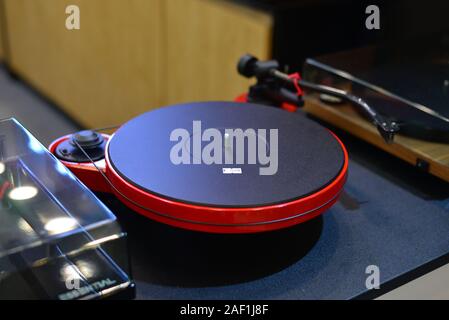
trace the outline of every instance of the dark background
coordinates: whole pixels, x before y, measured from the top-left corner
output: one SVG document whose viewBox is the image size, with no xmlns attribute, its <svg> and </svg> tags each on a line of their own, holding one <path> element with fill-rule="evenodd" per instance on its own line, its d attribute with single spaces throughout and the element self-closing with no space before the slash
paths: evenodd
<svg viewBox="0 0 449 320">
<path fill-rule="evenodd" d="M 388 43 L 395 44 L 433 34 L 448 33 L 448 23 L 449 1 L 441 0 L 420 1 L 412 0 L 369 1 L 351 0 L 319 0 L 315 1 L 287 0 L 237 0 L 237 2 L 272 12 L 275 18 L 275 24 L 273 52 L 273 57 L 297 70 L 301 68 L 303 61 L 307 58 L 334 52 L 373 44 Z M 372 4 L 380 8 L 381 30 L 366 30 L 365 21 L 368 16 L 365 12 L 366 7 Z"/>
</svg>

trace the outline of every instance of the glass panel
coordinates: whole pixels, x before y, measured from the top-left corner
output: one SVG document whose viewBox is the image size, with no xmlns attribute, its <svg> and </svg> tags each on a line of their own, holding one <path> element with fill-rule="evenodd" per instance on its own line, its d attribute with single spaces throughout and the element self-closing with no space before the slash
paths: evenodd
<svg viewBox="0 0 449 320">
<path fill-rule="evenodd" d="M 408 134 L 421 138 L 433 140 L 449 140 L 449 110 L 447 102 L 449 101 L 449 50 L 447 50 L 447 40 L 436 36 L 425 40 L 416 38 L 413 42 L 392 46 L 372 46 L 338 53 L 307 60 L 305 64 L 303 76 L 305 80 L 346 90 L 362 98 L 376 110 L 401 124 L 403 134 Z"/>
<path fill-rule="evenodd" d="M 0 121 L 0 298 L 52 298 L 67 299 L 96 297 L 108 289 L 129 285 L 125 236 L 112 213 L 63 165 L 25 129 L 14 119 Z M 77 283 L 76 289 L 70 287 L 71 282 Z"/>
</svg>

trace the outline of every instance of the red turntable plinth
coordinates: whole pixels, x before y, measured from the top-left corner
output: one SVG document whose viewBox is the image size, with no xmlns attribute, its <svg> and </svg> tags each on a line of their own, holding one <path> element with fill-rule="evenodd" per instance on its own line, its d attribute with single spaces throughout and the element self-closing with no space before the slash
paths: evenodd
<svg viewBox="0 0 449 320">
<path fill-rule="evenodd" d="M 225 102 L 206 102 L 176 105 L 155 110 L 141 115 L 124 124 L 111 136 L 103 136 L 105 158 L 95 158 L 97 166 L 104 171 L 107 181 L 89 161 L 75 161 L 66 154 L 76 151 L 64 149 L 65 155 L 61 155 L 61 147 L 73 138 L 68 136 L 57 140 L 50 146 L 50 150 L 83 181 L 95 191 L 108 191 L 113 193 L 124 203 L 135 211 L 151 219 L 174 226 L 199 231 L 215 233 L 245 233 L 269 231 L 288 227 L 311 219 L 323 213 L 336 202 L 346 180 L 348 165 L 348 157 L 344 146 L 334 134 L 299 113 L 289 113 L 277 108 L 252 104 Z M 244 132 L 241 141 L 238 135 L 232 137 L 231 132 Z"/>
</svg>

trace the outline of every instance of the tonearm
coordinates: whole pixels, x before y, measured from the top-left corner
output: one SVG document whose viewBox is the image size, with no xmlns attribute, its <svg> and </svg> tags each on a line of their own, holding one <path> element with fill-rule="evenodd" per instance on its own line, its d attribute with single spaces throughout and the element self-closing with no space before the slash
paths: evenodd
<svg viewBox="0 0 449 320">
<path fill-rule="evenodd" d="M 399 130 L 399 125 L 376 112 L 368 103 L 361 98 L 341 89 L 314 83 L 293 76 L 280 71 L 280 65 L 276 60 L 260 61 L 255 57 L 250 55 L 246 55 L 239 59 L 238 68 L 238 72 L 242 75 L 248 78 L 256 77 L 257 83 L 250 88 L 249 99 L 255 101 L 275 104 L 285 102 L 299 106 L 303 105 L 302 95 L 298 95 L 298 91 L 305 89 L 318 92 L 346 100 L 363 112 L 373 123 L 376 127 L 380 134 L 387 143 L 393 142 L 394 136 Z"/>
</svg>

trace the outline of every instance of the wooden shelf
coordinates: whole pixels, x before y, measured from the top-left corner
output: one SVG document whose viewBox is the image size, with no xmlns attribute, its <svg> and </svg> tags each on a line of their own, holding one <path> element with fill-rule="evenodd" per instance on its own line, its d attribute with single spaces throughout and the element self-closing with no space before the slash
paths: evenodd
<svg viewBox="0 0 449 320">
<path fill-rule="evenodd" d="M 390 144 L 386 144 L 379 134 L 376 128 L 358 114 L 351 105 L 346 104 L 340 105 L 327 105 L 315 97 L 308 97 L 305 105 L 304 110 L 320 119 L 348 132 L 399 158 L 404 160 L 413 165 L 417 165 L 424 160 L 428 165 L 427 171 L 431 174 L 449 182 L 449 144 L 435 143 L 416 139 L 400 135 L 396 135 L 394 143 Z"/>
</svg>

